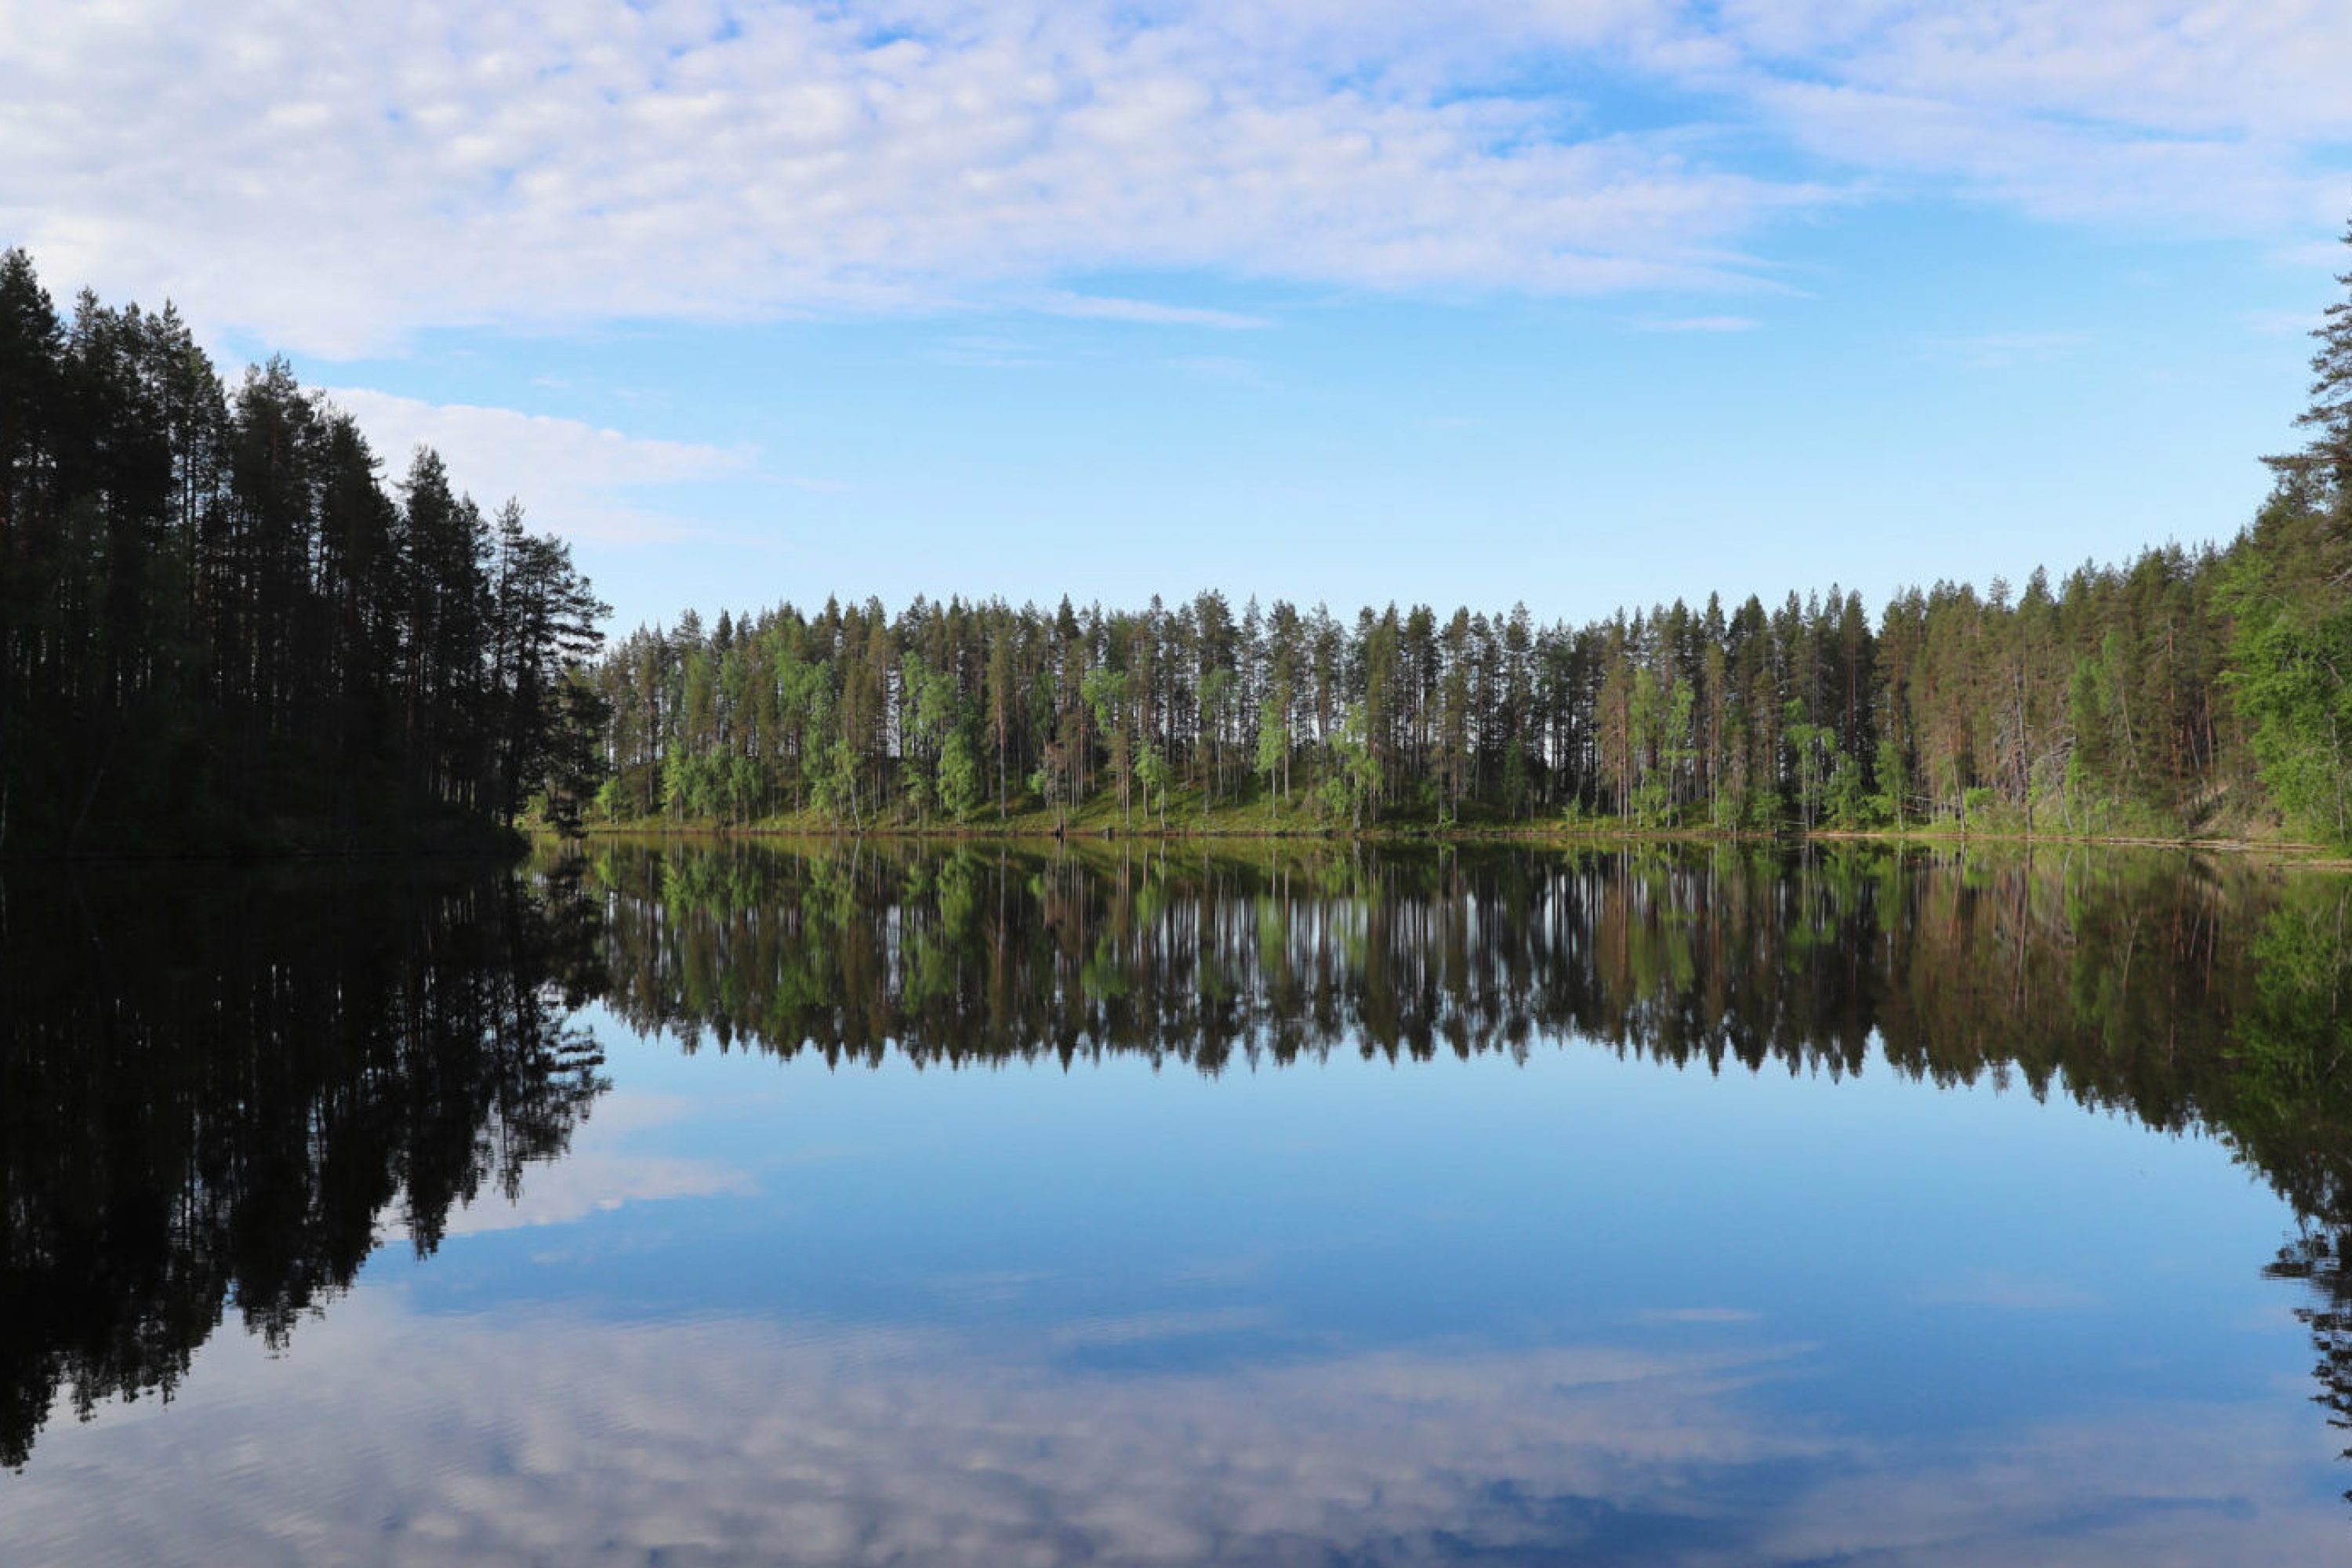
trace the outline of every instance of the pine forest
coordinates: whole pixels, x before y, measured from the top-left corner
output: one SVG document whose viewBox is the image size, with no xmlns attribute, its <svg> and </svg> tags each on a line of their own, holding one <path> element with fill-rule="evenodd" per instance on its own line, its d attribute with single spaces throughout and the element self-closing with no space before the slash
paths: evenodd
<svg viewBox="0 0 2352 1568">
<path fill-rule="evenodd" d="M 1875 607 L 1850 590 L 1684 601 L 1577 625 L 1511 607 L 1313 606 L 1202 594 L 1125 609 L 959 598 L 691 613 L 603 644 L 602 606 L 559 538 L 530 531 L 516 502 L 486 516 L 430 450 L 418 449 L 394 483 L 356 425 L 272 361 L 228 387 L 177 316 L 81 299 L 60 316 L 20 250 L 0 261 L 0 852 L 194 847 L 320 847 L 442 842 L 512 825 L 773 826 L 818 831 L 1301 832 L 1598 828 L 1754 833 L 1976 831 L 2075 837 L 2277 838 L 2352 845 L 2352 312 L 2339 302 L 2320 329 L 2305 445 L 2269 462 L 2276 482 L 2255 519 L 2225 546 L 2161 545 L 2127 563 L 1903 590 Z"/>
</svg>

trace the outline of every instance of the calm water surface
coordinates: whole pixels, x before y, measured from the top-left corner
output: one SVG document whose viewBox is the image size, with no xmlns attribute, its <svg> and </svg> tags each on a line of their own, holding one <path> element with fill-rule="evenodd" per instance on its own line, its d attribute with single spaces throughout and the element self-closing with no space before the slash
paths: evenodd
<svg viewBox="0 0 2352 1568">
<path fill-rule="evenodd" d="M 0 895 L 0 1563 L 2330 1563 L 2352 1561 L 2352 880 L 2172 857 L 1685 854 L 1005 851 L 599 846 L 585 862 L 509 877 L 12 875 Z"/>
</svg>

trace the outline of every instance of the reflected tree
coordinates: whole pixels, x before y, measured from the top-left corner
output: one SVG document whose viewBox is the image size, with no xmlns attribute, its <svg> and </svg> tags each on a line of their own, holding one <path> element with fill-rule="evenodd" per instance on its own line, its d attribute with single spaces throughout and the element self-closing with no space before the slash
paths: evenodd
<svg viewBox="0 0 2352 1568">
<path fill-rule="evenodd" d="M 0 896 L 0 1458 L 16 1464 L 61 1393 L 84 1413 L 104 1399 L 173 1389 L 228 1306 L 273 1343 L 345 1288 L 393 1224 L 423 1253 L 438 1245 L 452 1210 L 558 1154 L 604 1085 L 594 1045 L 566 1020 L 593 996 L 635 1028 L 706 1048 L 875 1065 L 895 1052 L 921 1068 L 1090 1060 L 1122 1052 L 1211 1075 L 1354 1054 L 1394 1062 L 1581 1044 L 1685 1069 L 1847 1076 L 1888 1071 L 1936 1085 L 2006 1084 L 2221 1143 L 2293 1205 L 2299 1227 L 2268 1271 L 2303 1283 L 2330 1416 L 2352 1423 L 2352 889 L 2341 879 L 2176 855 L 1659 847 L 1544 854 L 1451 847 L 1065 846 L 721 842 L 684 848 L 604 838 L 520 882 L 276 876 L 175 890 L 167 879 L 11 883 Z"/>
<path fill-rule="evenodd" d="M 452 1210 L 491 1190 L 515 1196 L 528 1165 L 558 1156 L 605 1083 L 595 1042 L 568 1022 L 572 1008 L 600 987 L 590 906 L 562 884 L 373 874 L 219 876 L 194 882 L 155 875 L 11 879 L 0 902 L 0 1460 L 18 1467 L 61 1394 L 85 1418 L 103 1400 L 172 1394 L 229 1307 L 273 1346 L 345 1289 L 394 1223 L 420 1255 L 436 1248 Z"/>
<path fill-rule="evenodd" d="M 1398 1059 L 1528 1048 L 1533 1040 L 1571 1037 L 1675 1064 L 1853 1074 L 1880 1048 L 1895 1070 L 1948 1084 L 2006 1075 L 2176 1131 L 2200 1121 L 2232 1067 L 2233 1030 L 2251 996 L 2252 936 L 2279 894 L 2275 877 L 2176 857 L 2089 854 L 2009 861 L 1875 849 L 1794 855 L 1741 846 L 1541 856 L 1440 847 L 1370 852 L 1346 845 L 1229 856 L 1194 843 L 1175 853 L 833 844 L 788 848 L 740 842 L 683 849 L 605 839 L 588 864 L 604 899 L 614 1005 L 632 1025 L 702 1044 L 869 1062 L 894 1049 L 922 1064 L 1139 1052 L 1207 1071 L 1349 1050 Z"/>
<path fill-rule="evenodd" d="M 2352 1084 L 2346 1068 L 2352 1053 L 2352 890 L 2338 883 L 2301 886 L 2273 913 L 2255 946 L 2255 998 L 2242 1032 L 2231 1132 L 2242 1154 L 2294 1205 L 2302 1227 L 2266 1272 L 2309 1286 L 2311 1297 L 2296 1313 L 2312 1333 L 2318 1357 L 2315 1371 L 2331 1426 L 2352 1433 Z"/>
<path fill-rule="evenodd" d="M 726 844 L 684 851 L 607 839 L 597 847 L 587 880 L 602 893 L 614 1006 L 636 1028 L 668 1030 L 684 1044 L 876 1064 L 894 1050 L 921 1067 L 1092 1058 L 1123 1051 L 1209 1073 L 1352 1053 L 1400 1061 L 1577 1041 L 1681 1068 L 1846 1076 L 1884 1069 L 1941 1086 L 2011 1083 L 2173 1133 L 2213 1136 L 2293 1205 L 2300 1229 L 2268 1272 L 2314 1288 L 2303 1312 L 2320 1350 L 2320 1398 L 2339 1426 L 2352 1419 L 2352 890 L 2342 879 L 2173 854 L 1650 848 L 1537 855 L 1438 847 L 1375 853 L 1343 845 L 1230 855 L 1196 841 L 1177 851 Z"/>
</svg>

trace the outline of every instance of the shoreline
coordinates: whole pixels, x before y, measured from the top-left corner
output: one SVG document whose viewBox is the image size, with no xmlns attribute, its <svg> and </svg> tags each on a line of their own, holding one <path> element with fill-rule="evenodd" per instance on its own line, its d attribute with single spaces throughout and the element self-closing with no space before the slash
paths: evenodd
<svg viewBox="0 0 2352 1568">
<path fill-rule="evenodd" d="M 1072 825 L 1061 831 L 1032 825 L 847 826 L 633 822 L 587 826 L 580 839 L 824 840 L 1088 845 L 1203 841 L 1380 845 L 1385 847 L 1486 845 L 1538 847 L 1735 845 L 1796 847 L 1840 843 L 1898 847 L 1967 847 L 1970 845 L 2155 849 L 2265 858 L 2305 868 L 2352 871 L 2352 859 L 2331 853 L 2326 846 L 2306 841 L 2137 835 L 2063 835 L 1973 830 L 1820 829 L 1782 833 L 1700 828 L 1568 827 L 1554 826 L 1406 826 L 1266 828 L 1252 826 L 1175 826 L 1145 829 L 1102 824 Z M 534 843 L 558 838 L 545 829 L 533 829 Z"/>
</svg>

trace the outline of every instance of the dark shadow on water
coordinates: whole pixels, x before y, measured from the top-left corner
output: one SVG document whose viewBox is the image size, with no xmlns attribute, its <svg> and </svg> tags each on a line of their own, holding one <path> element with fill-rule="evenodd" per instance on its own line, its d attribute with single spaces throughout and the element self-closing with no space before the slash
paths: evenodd
<svg viewBox="0 0 2352 1568">
<path fill-rule="evenodd" d="M 0 1465 L 21 1466 L 59 1394 L 85 1417 L 99 1401 L 171 1393 L 231 1305 L 248 1331 L 278 1345 L 352 1283 L 393 1217 L 422 1255 L 435 1250 L 452 1209 L 488 1188 L 514 1193 L 530 1163 L 557 1158 L 604 1085 L 596 1044 L 566 1024 L 572 1005 L 600 988 L 591 909 L 559 884 L 533 890 L 513 879 L 330 871 L 204 875 L 129 870 L 11 876 L 0 911 Z"/>
</svg>

